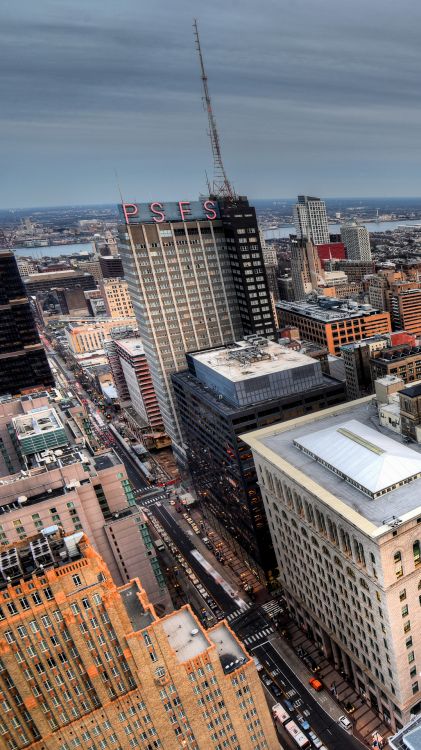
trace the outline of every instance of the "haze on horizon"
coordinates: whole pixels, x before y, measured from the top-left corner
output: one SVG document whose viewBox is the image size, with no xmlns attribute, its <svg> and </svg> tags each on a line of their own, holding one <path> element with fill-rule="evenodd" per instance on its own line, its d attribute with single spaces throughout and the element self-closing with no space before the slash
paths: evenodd
<svg viewBox="0 0 421 750">
<path fill-rule="evenodd" d="M 189 199 L 206 190 L 205 171 L 213 172 L 192 27 L 192 17 L 197 16 L 214 109 L 219 127 L 226 169 L 238 192 L 267 198 L 304 193 L 325 196 L 408 196 L 420 194 L 421 152 L 419 146 L 421 111 L 419 91 L 421 5 L 414 0 L 377 0 L 342 3 L 332 0 L 238 0 L 229 4 L 216 0 L 211 5 L 201 0 L 163 0 L 158 4 L 121 0 L 118 7 L 110 0 L 38 0 L 23 0 L 0 9 L 0 100 L 3 106 L 0 127 L 0 207 L 114 203 L 119 201 L 116 170 L 125 200 Z"/>
</svg>

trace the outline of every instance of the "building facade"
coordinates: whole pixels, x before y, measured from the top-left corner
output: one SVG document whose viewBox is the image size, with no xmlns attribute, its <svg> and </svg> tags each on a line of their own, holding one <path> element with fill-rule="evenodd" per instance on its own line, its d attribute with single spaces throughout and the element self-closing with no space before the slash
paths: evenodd
<svg viewBox="0 0 421 750">
<path fill-rule="evenodd" d="M 140 338 L 131 339 L 121 339 L 114 342 L 117 356 L 118 356 L 125 381 L 128 395 L 133 407 L 139 416 L 154 431 L 163 432 L 163 422 L 158 402 L 153 385 L 149 368 Z"/>
<path fill-rule="evenodd" d="M 348 399 L 351 400 L 360 398 L 373 392 L 373 380 L 371 368 L 371 358 L 388 347 L 389 339 L 385 336 L 380 335 L 369 339 L 364 339 L 342 346 L 340 351 L 344 364 Z"/>
<path fill-rule="evenodd" d="M 372 357 L 370 364 L 371 366 L 373 380 L 390 375 L 394 375 L 400 378 L 406 384 L 416 381 L 421 379 L 421 347 L 413 345 L 411 346 L 397 346 L 384 348 L 381 352 Z"/>
<path fill-rule="evenodd" d="M 410 285 L 415 288 L 409 288 L 402 290 L 398 289 L 401 285 L 396 285 L 391 291 L 391 313 L 392 323 L 395 330 L 404 330 L 410 334 L 419 335 L 421 332 L 421 285 L 416 282 Z"/>
<path fill-rule="evenodd" d="M 318 288 L 323 281 L 324 276 L 317 248 L 312 241 L 299 239 L 292 237 L 290 241 L 291 253 L 291 270 L 294 299 L 298 301 L 303 299 L 314 290 Z"/>
<path fill-rule="evenodd" d="M 380 334 L 385 334 L 391 331 L 390 314 L 373 308 L 369 305 L 361 305 L 351 300 L 350 302 L 320 297 L 316 301 L 308 302 L 287 302 L 282 300 L 277 304 L 278 318 L 280 327 L 291 326 L 299 327 L 301 338 L 312 341 L 328 349 L 330 354 L 339 355 L 341 346 L 349 343 Z"/>
<path fill-rule="evenodd" d="M 190 472 L 204 514 L 208 520 L 228 542 L 235 552 L 263 583 L 276 586 L 276 564 L 259 487 L 250 451 L 240 438 L 242 432 L 264 425 L 276 423 L 341 402 L 345 399 L 344 384 L 323 374 L 320 362 L 279 344 L 259 339 L 257 343 L 249 340 L 230 346 L 187 355 L 188 370 L 172 376 Z"/>
<path fill-rule="evenodd" d="M 341 226 L 341 239 L 346 248 L 347 258 L 350 260 L 371 261 L 371 251 L 369 233 L 365 226 L 354 223 L 350 223 Z"/>
<path fill-rule="evenodd" d="M 319 198 L 307 196 L 298 196 L 298 202 L 293 209 L 293 218 L 298 239 L 309 241 L 316 245 L 328 244 L 330 241 L 329 229 L 325 202 Z"/>
<path fill-rule="evenodd" d="M 57 750 L 68 750 L 82 746 L 180 750 L 187 747 L 196 750 L 226 746 L 235 750 L 264 750 L 278 745 L 276 734 L 254 662 L 224 622 L 205 632 L 188 606 L 159 619 L 137 578 L 117 589 L 105 563 L 82 533 L 68 536 L 52 529 L 0 554 L 0 564 L 10 580 L 0 585 L 0 681 L 4 710 L 0 719 L 0 733 L 5 747 Z"/>
<path fill-rule="evenodd" d="M 66 341 L 71 351 L 75 354 L 81 354 L 98 351 L 104 349 L 104 343 L 110 339 L 113 332 L 121 330 L 132 330 L 134 322 L 133 318 L 119 318 L 100 320 L 95 322 L 77 323 L 70 323 L 65 330 Z"/>
<path fill-rule="evenodd" d="M 171 374 L 185 368 L 185 353 L 222 345 L 242 336 L 242 327 L 224 229 L 215 200 L 198 203 L 136 205 L 120 207 L 120 250 L 141 337 L 166 431 L 172 440 L 176 451 L 182 441 L 171 382 Z"/>
<path fill-rule="evenodd" d="M 54 382 L 45 351 L 39 337 L 29 300 L 17 266 L 16 258 L 11 251 L 1 250 L 0 256 L 0 395 L 11 394 L 16 394 L 26 389 L 35 387 L 44 388 L 52 387 Z"/>
<path fill-rule="evenodd" d="M 419 485 L 421 476 L 421 452 L 412 442 L 410 448 L 396 432 L 376 429 L 377 407 L 371 396 L 349 404 L 241 436 L 252 449 L 280 572 L 280 579 L 294 617 L 330 660 L 347 675 L 361 694 L 396 732 L 408 721 L 411 713 L 421 712 L 421 684 L 418 677 L 421 654 L 421 623 L 420 598 L 421 550 Z"/>
<path fill-rule="evenodd" d="M 101 280 L 100 288 L 105 304 L 107 315 L 112 318 L 123 318 L 134 317 L 134 311 L 128 288 L 128 284 L 126 280 L 116 277 Z"/>
</svg>

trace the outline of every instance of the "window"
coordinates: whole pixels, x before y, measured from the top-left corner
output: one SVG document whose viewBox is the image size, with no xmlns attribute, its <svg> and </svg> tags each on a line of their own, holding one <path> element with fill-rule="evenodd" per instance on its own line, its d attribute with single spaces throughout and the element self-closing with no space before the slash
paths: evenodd
<svg viewBox="0 0 421 750">
<path fill-rule="evenodd" d="M 407 616 L 409 612 L 408 606 L 406 603 L 402 608 L 401 615 L 402 613 L 402 617 L 406 617 Z"/>
<path fill-rule="evenodd" d="M 395 574 L 396 578 L 398 578 L 402 577 L 403 573 L 403 569 L 401 552 L 397 551 L 394 555 L 394 560 Z"/>
<path fill-rule="evenodd" d="M 72 579 L 75 586 L 81 586 L 82 584 L 82 582 L 79 575 L 76 574 L 72 576 Z"/>
<path fill-rule="evenodd" d="M 421 556 L 420 541 L 418 540 L 414 542 L 413 547 L 413 552 L 414 562 L 415 566 L 416 566 L 420 565 L 421 561 Z"/>
</svg>

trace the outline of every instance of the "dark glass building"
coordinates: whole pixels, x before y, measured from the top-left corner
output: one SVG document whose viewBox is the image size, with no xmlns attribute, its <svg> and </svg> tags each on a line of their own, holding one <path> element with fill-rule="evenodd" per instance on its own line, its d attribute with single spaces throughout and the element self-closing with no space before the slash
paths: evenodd
<svg viewBox="0 0 421 750">
<path fill-rule="evenodd" d="M 0 396 L 6 394 L 14 395 L 25 389 L 36 387 L 48 387 L 54 385 L 54 381 L 43 346 L 40 341 L 30 304 L 19 272 L 14 254 L 7 250 L 0 250 Z"/>
<path fill-rule="evenodd" d="M 253 336 L 246 341 L 236 343 L 230 346 L 187 355 L 188 370 L 173 375 L 172 379 L 189 468 L 202 509 L 209 522 L 233 547 L 238 555 L 258 576 L 261 581 L 275 587 L 277 572 L 274 552 L 250 448 L 241 439 L 241 435 L 256 429 L 335 405 L 345 400 L 345 384 L 322 373 L 320 362 L 276 343 Z"/>
<path fill-rule="evenodd" d="M 264 262 L 255 208 L 249 205 L 248 199 L 242 195 L 234 199 L 218 199 L 220 211 L 220 216 L 224 230 L 241 320 L 244 335 L 256 334 L 269 338 L 275 338 L 276 328 L 269 291 L 268 279 Z"/>
</svg>

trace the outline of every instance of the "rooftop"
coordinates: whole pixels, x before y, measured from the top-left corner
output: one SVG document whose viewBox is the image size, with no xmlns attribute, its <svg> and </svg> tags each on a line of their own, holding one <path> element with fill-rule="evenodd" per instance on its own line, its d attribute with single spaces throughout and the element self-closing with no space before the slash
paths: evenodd
<svg viewBox="0 0 421 750">
<path fill-rule="evenodd" d="M 132 625 L 133 629 L 135 632 L 144 628 L 151 624 L 153 620 L 152 614 L 149 610 L 145 610 L 138 595 L 141 593 L 137 583 L 135 580 L 130 582 L 130 585 L 118 590 L 125 608 Z"/>
<path fill-rule="evenodd" d="M 315 360 L 307 355 L 290 349 L 279 344 L 257 336 L 254 340 L 241 341 L 226 347 L 209 350 L 192 354 L 192 358 L 195 362 L 205 365 L 232 382 L 239 382 L 260 376 L 310 365 L 313 367 Z"/>
<path fill-rule="evenodd" d="M 80 532 L 70 535 L 64 535 L 63 529 L 58 526 L 51 526 L 41 530 L 40 534 L 31 537 L 17 545 L 7 547 L 0 554 L 0 589 L 4 588 L 12 582 L 15 582 L 38 573 L 42 575 L 46 569 L 54 566 L 67 564 L 71 561 L 80 558 L 82 553 L 79 548 L 79 543 L 84 534 Z"/>
<path fill-rule="evenodd" d="M 247 661 L 250 657 L 243 649 L 240 643 L 230 630 L 225 623 L 222 622 L 207 632 L 211 641 L 215 644 L 220 661 L 225 673 L 229 673 Z"/>
<path fill-rule="evenodd" d="M 382 526 L 390 527 L 392 520 L 421 515 L 420 479 L 408 482 L 416 472 L 421 471 L 421 449 L 413 442 L 410 449 L 400 434 L 389 431 L 379 424 L 375 402 L 372 396 L 362 399 L 257 431 L 242 436 L 246 443 L 284 471 L 294 475 L 298 483 L 302 482 L 315 494 L 334 507 L 335 511 L 363 528 L 369 533 L 374 533 Z M 396 483 L 396 471 L 404 483 L 375 498 L 367 495 L 367 490 Z M 350 480 L 356 479 L 357 473 L 362 480 L 363 489 L 352 484 Z M 297 449 L 298 443 L 308 446 L 310 453 Z M 351 435 L 341 434 L 338 429 L 349 429 Z"/>
<path fill-rule="evenodd" d="M 162 626 L 168 637 L 169 644 L 176 654 L 179 662 L 183 663 L 195 658 L 210 647 L 210 643 L 202 630 L 198 626 L 197 622 L 189 608 L 183 607 L 162 620 Z"/>
<path fill-rule="evenodd" d="M 418 716 L 402 729 L 394 736 L 389 738 L 389 746 L 394 750 L 421 750 L 421 717 Z"/>
<path fill-rule="evenodd" d="M 372 498 L 385 494 L 404 482 L 408 483 L 421 476 L 421 455 L 405 445 L 354 419 L 295 439 L 294 445 L 334 472 Z"/>
<path fill-rule="evenodd" d="M 292 312 L 322 322 L 326 323 L 364 316 L 369 316 L 382 312 L 368 304 L 361 305 L 353 300 L 342 300 L 330 298 L 324 298 L 317 301 L 290 302 L 282 300 L 275 305 L 278 309 Z"/>
<path fill-rule="evenodd" d="M 60 420 L 55 409 L 49 408 L 36 410 L 24 415 L 15 417 L 12 421 L 16 432 L 19 439 L 31 437 L 43 434 L 55 430 L 64 429 L 63 425 Z"/>
<path fill-rule="evenodd" d="M 132 338 L 118 339 L 116 340 L 117 346 L 123 349 L 131 356 L 144 355 L 144 348 L 141 339 L 134 337 L 130 337 Z"/>
<path fill-rule="evenodd" d="M 421 383 L 419 383 L 408 387 L 400 391 L 400 393 L 404 396 L 412 398 L 420 397 L 421 395 Z"/>
</svg>

